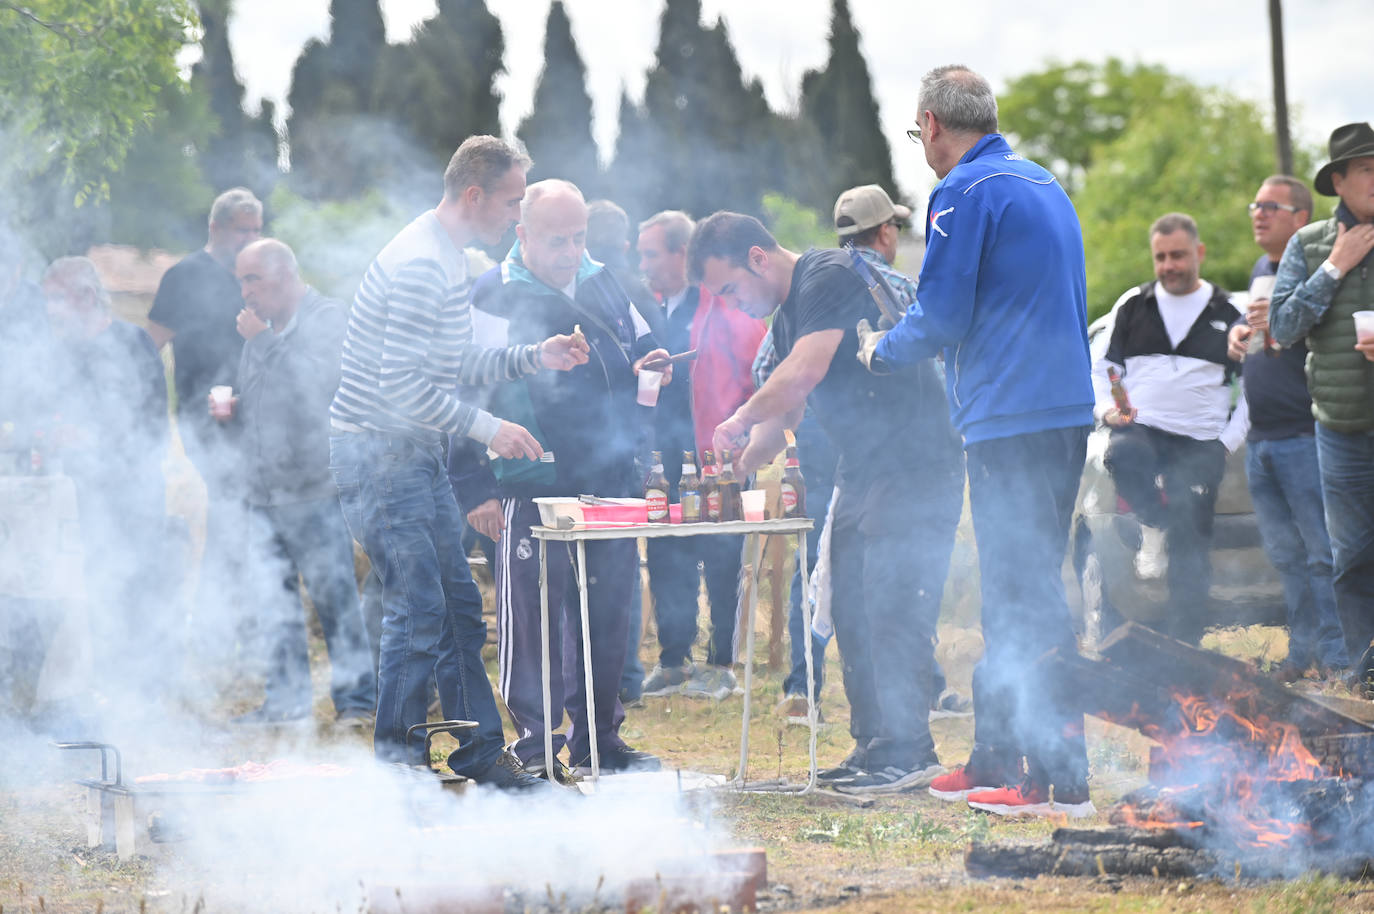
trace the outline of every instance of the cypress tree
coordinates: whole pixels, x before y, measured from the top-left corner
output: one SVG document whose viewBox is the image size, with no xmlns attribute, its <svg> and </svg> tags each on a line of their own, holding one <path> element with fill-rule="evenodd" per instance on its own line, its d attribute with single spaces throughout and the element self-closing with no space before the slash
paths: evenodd
<svg viewBox="0 0 1374 914">
<path fill-rule="evenodd" d="M 210 112 L 218 127 L 207 142 L 202 161 L 207 180 L 216 191 L 247 183 L 248 174 L 245 137 L 246 117 L 243 111 L 244 88 L 236 74 L 226 25 L 231 11 L 230 0 L 201 0 L 200 16 L 203 30 L 201 59 L 192 67 L 191 85 L 194 91 L 202 92 L 208 101 Z"/>
<path fill-rule="evenodd" d="M 801 199 L 815 207 L 829 211 L 839 193 L 851 186 L 873 183 L 883 186 L 895 199 L 898 192 L 892 170 L 890 146 L 882 130 L 867 64 L 860 47 L 860 36 L 852 21 L 847 0 L 833 0 L 828 60 L 824 70 L 807 72 L 802 79 L 801 115 L 814 124 L 823 145 L 826 167 L 811 183 L 812 191 Z"/>
<path fill-rule="evenodd" d="M 517 134 L 535 161 L 530 180 L 559 177 L 577 184 L 589 200 L 600 195 L 601 185 L 596 146 L 592 133 L 592 103 L 586 87 L 586 71 L 572 35 L 571 26 L 562 0 L 554 0 L 549 9 L 544 46 L 544 64 L 535 91 L 532 112 L 521 122 Z"/>
</svg>

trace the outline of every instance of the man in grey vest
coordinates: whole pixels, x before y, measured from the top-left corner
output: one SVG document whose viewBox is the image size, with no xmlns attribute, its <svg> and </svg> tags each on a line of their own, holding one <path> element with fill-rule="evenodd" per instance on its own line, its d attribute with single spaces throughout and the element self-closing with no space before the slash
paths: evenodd
<svg viewBox="0 0 1374 914">
<path fill-rule="evenodd" d="M 1287 244 L 1278 268 L 1271 304 L 1270 327 L 1273 338 L 1286 347 L 1305 337 L 1309 351 L 1306 370 L 1316 424 L 1316 439 L 1333 556 L 1335 597 L 1352 659 L 1363 654 L 1374 638 L 1374 327 L 1356 329 L 1357 314 L 1374 308 L 1374 150 L 1374 129 L 1366 122 L 1339 126 L 1329 138 L 1330 161 L 1315 175 L 1314 186 L 1318 193 L 1341 198 L 1332 217 L 1301 228 Z"/>
</svg>

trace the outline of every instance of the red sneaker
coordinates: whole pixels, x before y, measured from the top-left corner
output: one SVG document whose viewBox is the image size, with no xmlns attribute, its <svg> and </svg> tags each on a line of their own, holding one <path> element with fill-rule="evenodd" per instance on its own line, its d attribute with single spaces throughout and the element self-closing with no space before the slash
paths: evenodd
<svg viewBox="0 0 1374 914">
<path fill-rule="evenodd" d="M 1082 818 L 1094 815 L 1096 811 L 1088 795 L 1086 784 L 1061 789 L 1057 787 L 1047 788 L 1026 778 L 1019 785 L 969 793 L 966 799 L 970 807 L 999 815 L 1014 817 L 1057 817 Z M 1051 789 L 1056 796 L 1051 797 Z"/>
<path fill-rule="evenodd" d="M 928 789 L 931 795 L 944 800 L 953 801 L 963 800 L 973 792 L 995 790 L 998 785 L 982 783 L 971 773 L 968 765 L 961 765 L 933 780 Z"/>
</svg>

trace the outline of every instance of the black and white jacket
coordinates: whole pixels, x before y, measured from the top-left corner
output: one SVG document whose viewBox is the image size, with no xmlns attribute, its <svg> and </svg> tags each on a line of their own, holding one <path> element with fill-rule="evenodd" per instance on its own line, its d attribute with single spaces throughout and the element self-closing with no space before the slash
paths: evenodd
<svg viewBox="0 0 1374 914">
<path fill-rule="evenodd" d="M 1173 346 L 1159 309 L 1156 282 L 1149 282 L 1125 292 L 1113 307 L 1109 342 L 1104 355 L 1094 361 L 1095 414 L 1099 419 L 1114 405 L 1106 369 L 1114 365 L 1121 375 L 1139 423 L 1169 433 L 1206 441 L 1219 439 L 1232 452 L 1244 441 L 1249 425 L 1248 409 L 1242 392 L 1232 408 L 1232 383 L 1241 366 L 1227 357 L 1227 331 L 1241 315 L 1224 289 L 1210 285 L 1211 295 L 1178 347 Z"/>
</svg>

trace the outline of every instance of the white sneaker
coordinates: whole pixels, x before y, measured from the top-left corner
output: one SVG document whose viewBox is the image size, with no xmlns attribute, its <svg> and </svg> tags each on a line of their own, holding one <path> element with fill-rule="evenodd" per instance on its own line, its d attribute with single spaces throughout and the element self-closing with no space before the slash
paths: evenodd
<svg viewBox="0 0 1374 914">
<path fill-rule="evenodd" d="M 1142 579 L 1157 579 L 1163 577 L 1167 569 L 1166 538 L 1165 531 L 1151 526 L 1141 525 L 1142 544 L 1134 559 L 1135 574 Z"/>
</svg>

